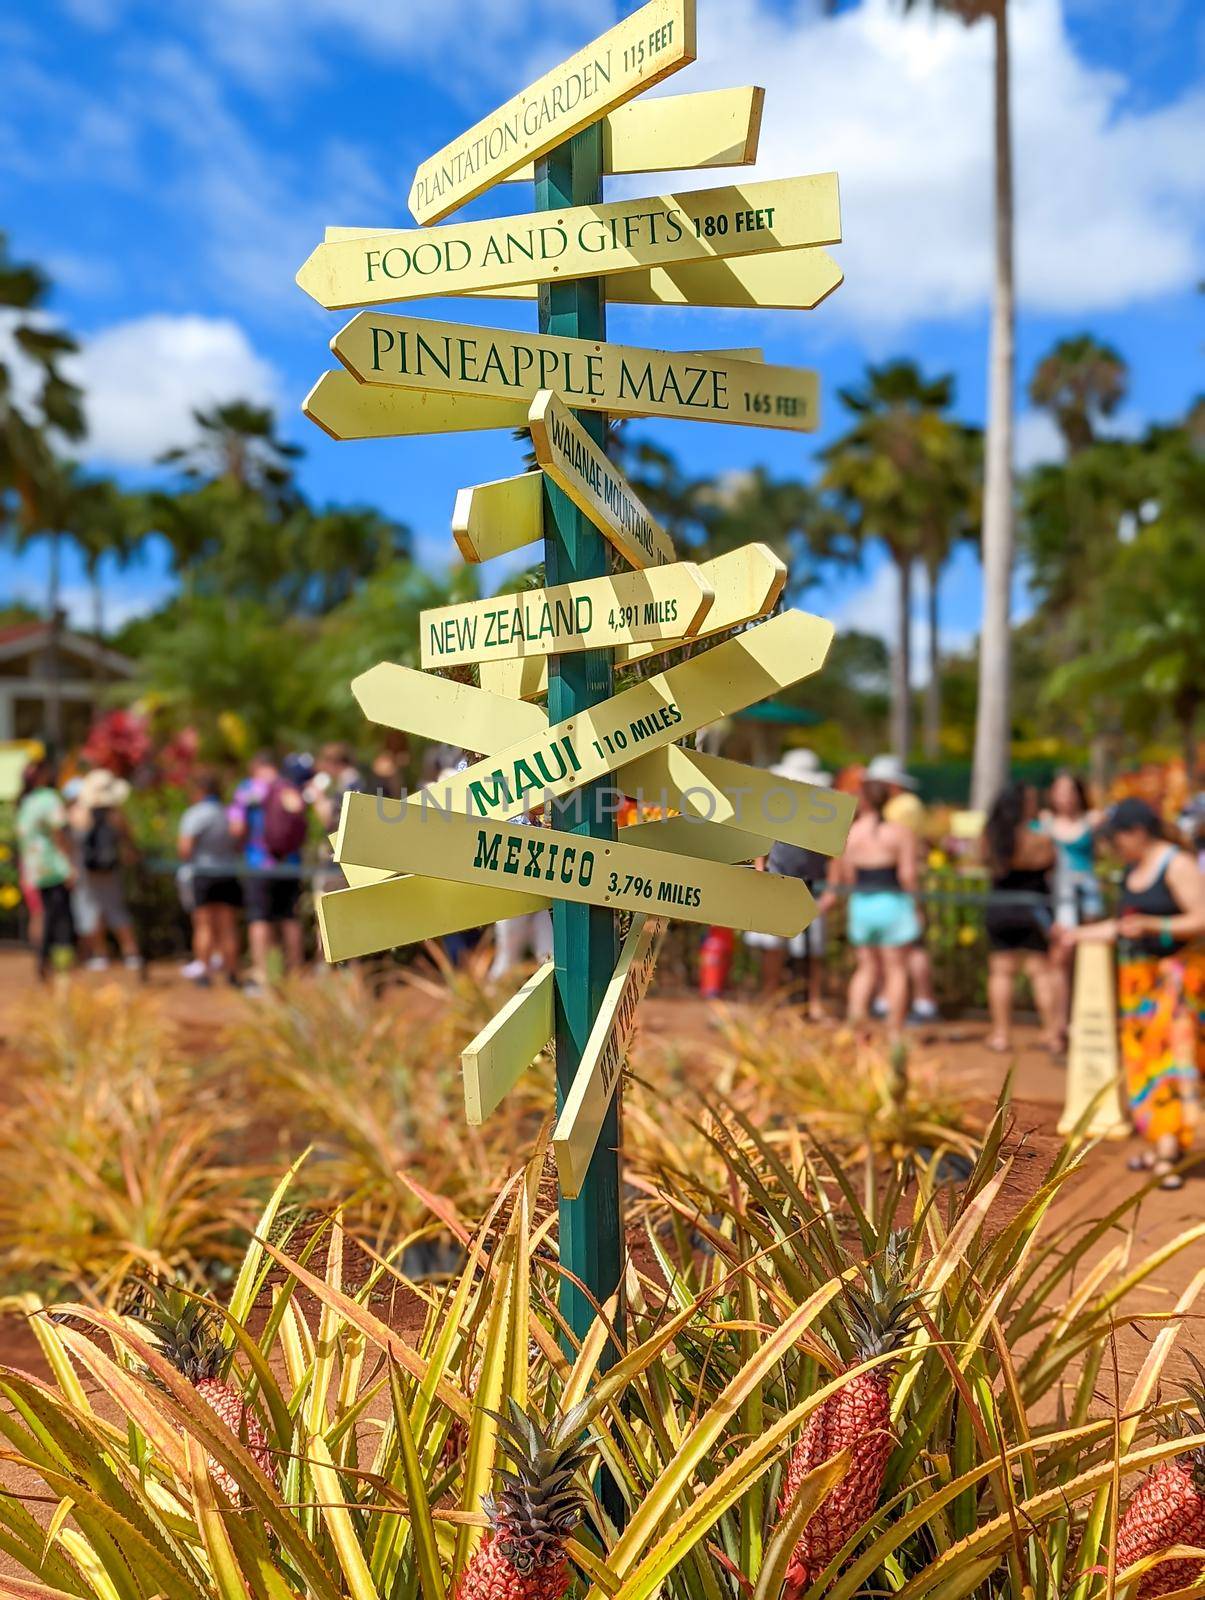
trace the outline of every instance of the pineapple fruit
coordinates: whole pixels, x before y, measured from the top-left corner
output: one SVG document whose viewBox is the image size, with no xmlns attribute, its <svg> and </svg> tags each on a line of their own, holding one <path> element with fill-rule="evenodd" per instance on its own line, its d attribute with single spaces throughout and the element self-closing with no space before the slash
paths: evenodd
<svg viewBox="0 0 1205 1600">
<path fill-rule="evenodd" d="M 787 1600 L 801 1595 L 877 1508 L 893 1441 L 890 1423 L 889 1366 L 883 1365 L 851 1378 L 810 1415 L 789 1462 L 778 1507 L 780 1517 L 788 1512 L 806 1475 L 844 1450 L 850 1451 L 850 1467 L 812 1515 L 793 1552 L 784 1593 Z M 846 1288 L 846 1319 L 856 1351 L 855 1365 L 868 1358 L 899 1349 L 912 1330 L 917 1294 L 908 1287 L 904 1252 L 908 1238 L 905 1232 L 889 1239 L 883 1270 L 874 1265 L 865 1274 L 865 1286 Z"/>
<path fill-rule="evenodd" d="M 1205 1446 L 1197 1446 L 1178 1456 L 1160 1461 L 1144 1478 L 1130 1499 L 1117 1531 L 1116 1563 L 1119 1574 L 1133 1563 L 1179 1545 L 1205 1548 Z M 1135 1600 L 1147 1600 L 1193 1584 L 1200 1578 L 1205 1563 L 1200 1557 L 1166 1561 L 1148 1570 L 1139 1581 Z M 1205 1368 L 1192 1354 L 1188 1355 L 1198 1374 L 1198 1383 L 1184 1385 L 1197 1416 L 1192 1432 L 1205 1430 Z M 1180 1416 L 1167 1425 L 1176 1436 L 1185 1431 Z"/>
<path fill-rule="evenodd" d="M 590 1446 L 581 1439 L 582 1407 L 575 1407 L 547 1430 L 511 1400 L 509 1417 L 499 1417 L 500 1439 L 515 1470 L 501 1472 L 503 1487 L 497 1495 L 485 1497 L 484 1508 L 492 1527 L 461 1575 L 453 1600 L 564 1600 L 572 1578 L 564 1541 L 581 1523 L 585 1493 L 572 1481 L 591 1456 Z"/>
<path fill-rule="evenodd" d="M 274 1476 L 273 1458 L 261 1423 L 227 1375 L 232 1354 L 219 1339 L 217 1314 L 201 1299 L 178 1288 L 154 1288 L 147 1291 L 140 1315 L 162 1354 L 191 1385 L 222 1423 L 243 1443 L 258 1467 L 270 1478 Z M 241 1490 L 235 1477 L 212 1456 L 207 1457 L 208 1471 L 233 1506 L 242 1504 Z"/>
</svg>

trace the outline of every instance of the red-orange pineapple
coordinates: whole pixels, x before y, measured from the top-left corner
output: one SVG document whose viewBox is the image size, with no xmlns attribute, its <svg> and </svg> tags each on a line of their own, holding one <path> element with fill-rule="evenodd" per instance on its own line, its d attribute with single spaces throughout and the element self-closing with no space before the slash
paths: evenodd
<svg viewBox="0 0 1205 1600">
<path fill-rule="evenodd" d="M 1178 1545 L 1205 1548 L 1205 1447 L 1199 1446 L 1160 1462 L 1144 1478 L 1131 1497 L 1118 1527 L 1116 1561 L 1119 1574 L 1133 1563 Z M 1148 1600 L 1194 1583 L 1201 1576 L 1203 1563 L 1199 1557 L 1166 1561 L 1147 1571 L 1138 1583 L 1137 1600 Z M 1197 1415 L 1189 1431 L 1205 1432 L 1205 1367 L 1190 1354 L 1200 1382 L 1184 1385 Z M 1178 1415 L 1168 1426 L 1178 1435 L 1185 1431 L 1182 1418 Z"/>
<path fill-rule="evenodd" d="M 817 1508 L 796 1545 L 787 1574 L 786 1600 L 795 1600 L 826 1567 L 841 1548 L 872 1515 L 877 1507 L 893 1442 L 890 1423 L 888 1363 L 850 1379 L 810 1415 L 789 1462 L 778 1507 L 780 1517 L 788 1511 L 806 1474 L 846 1449 L 851 1455 L 849 1470 Z M 913 1328 L 916 1294 L 907 1286 L 905 1253 L 906 1233 L 889 1239 L 883 1269 L 873 1264 L 865 1274 L 865 1287 L 846 1287 L 846 1319 L 855 1349 L 855 1365 L 873 1356 L 899 1349 Z"/>
<path fill-rule="evenodd" d="M 257 1417 L 227 1376 L 233 1352 L 220 1340 L 217 1314 L 200 1298 L 175 1288 L 148 1290 L 148 1304 L 144 1312 L 146 1326 L 164 1356 L 193 1387 L 226 1427 L 241 1440 L 257 1465 L 268 1477 L 273 1477 L 273 1460 L 266 1435 Z M 238 1481 L 212 1455 L 206 1460 L 209 1472 L 233 1506 L 243 1502 Z"/>
<path fill-rule="evenodd" d="M 455 1593 L 455 1600 L 563 1600 L 573 1578 L 563 1543 L 581 1522 L 585 1495 L 572 1481 L 591 1456 L 591 1448 L 581 1437 L 583 1408 L 577 1406 L 546 1430 L 511 1400 L 509 1418 L 499 1417 L 501 1438 L 515 1471 L 501 1471 L 502 1490 L 483 1502 L 492 1527 L 463 1572 Z"/>
</svg>

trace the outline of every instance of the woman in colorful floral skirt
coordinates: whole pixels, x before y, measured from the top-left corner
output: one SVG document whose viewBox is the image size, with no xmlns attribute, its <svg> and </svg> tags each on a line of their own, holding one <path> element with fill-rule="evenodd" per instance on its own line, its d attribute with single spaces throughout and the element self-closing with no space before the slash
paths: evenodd
<svg viewBox="0 0 1205 1600">
<path fill-rule="evenodd" d="M 1158 815 L 1142 800 L 1126 799 L 1113 808 L 1103 829 L 1128 867 L 1120 910 L 1116 919 L 1060 930 L 1064 941 L 1107 940 L 1118 944 L 1122 1058 L 1133 1124 L 1149 1147 L 1130 1166 L 1155 1171 L 1165 1188 L 1180 1188 L 1183 1180 L 1174 1169 L 1177 1161 L 1191 1148 L 1199 1112 L 1202 1076 L 1205 1072 L 1205 877 L 1190 854 L 1167 841 Z"/>
</svg>

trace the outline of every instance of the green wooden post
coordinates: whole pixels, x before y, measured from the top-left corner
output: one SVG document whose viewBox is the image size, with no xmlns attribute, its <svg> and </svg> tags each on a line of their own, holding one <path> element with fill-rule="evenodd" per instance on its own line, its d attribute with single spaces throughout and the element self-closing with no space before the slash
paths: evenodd
<svg viewBox="0 0 1205 1600">
<path fill-rule="evenodd" d="M 615 914 L 603 908 L 553 901 L 555 971 L 555 1031 L 558 1111 L 568 1092 L 618 956 Z M 560 1260 L 602 1304 L 621 1283 L 623 1243 L 619 1159 L 620 1104 L 616 1093 L 578 1199 L 559 1201 Z M 604 576 L 608 569 L 607 545 L 601 534 L 559 489 L 544 480 L 544 550 L 548 585 Z M 552 152 L 536 166 L 536 208 L 546 210 L 601 201 L 602 129 L 595 124 Z M 600 279 L 579 279 L 539 286 L 539 332 L 605 341 L 605 295 Z M 609 697 L 612 692 L 612 651 L 590 651 L 550 659 L 548 700 L 550 719 L 558 722 Z M 554 822 L 561 828 L 609 840 L 615 839 L 615 820 L 599 797 L 608 785 L 595 783 L 556 804 Z M 588 1331 L 595 1314 L 588 1297 L 567 1280 L 561 1280 L 561 1310 L 571 1331 L 580 1338 Z M 606 417 L 597 411 L 574 413 L 596 442 L 605 443 Z M 604 1366 L 616 1359 L 613 1347 L 608 1347 Z"/>
</svg>

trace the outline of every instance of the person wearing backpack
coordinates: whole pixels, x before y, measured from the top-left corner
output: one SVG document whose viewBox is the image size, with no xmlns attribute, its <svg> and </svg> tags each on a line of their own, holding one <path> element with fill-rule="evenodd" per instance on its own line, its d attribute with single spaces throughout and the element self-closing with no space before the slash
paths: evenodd
<svg viewBox="0 0 1205 1600">
<path fill-rule="evenodd" d="M 299 969 L 303 960 L 302 931 L 296 913 L 301 884 L 301 851 L 308 832 L 307 808 L 300 789 L 282 774 L 273 753 L 262 751 L 251 760 L 248 777 L 236 790 L 229 813 L 232 835 L 243 847 L 244 860 L 243 898 L 248 924 L 252 990 L 262 989 L 268 983 L 268 960 L 278 933 L 286 972 Z"/>
<path fill-rule="evenodd" d="M 129 783 L 104 768 L 93 768 L 81 779 L 71 815 L 78 871 L 71 898 L 75 924 L 87 959 L 88 970 L 104 970 L 108 967 L 107 938 L 110 934 L 117 943 L 126 968 L 140 972 L 143 965 L 124 890 L 122 869 L 132 861 L 135 852 L 123 808 L 129 796 Z"/>
</svg>

